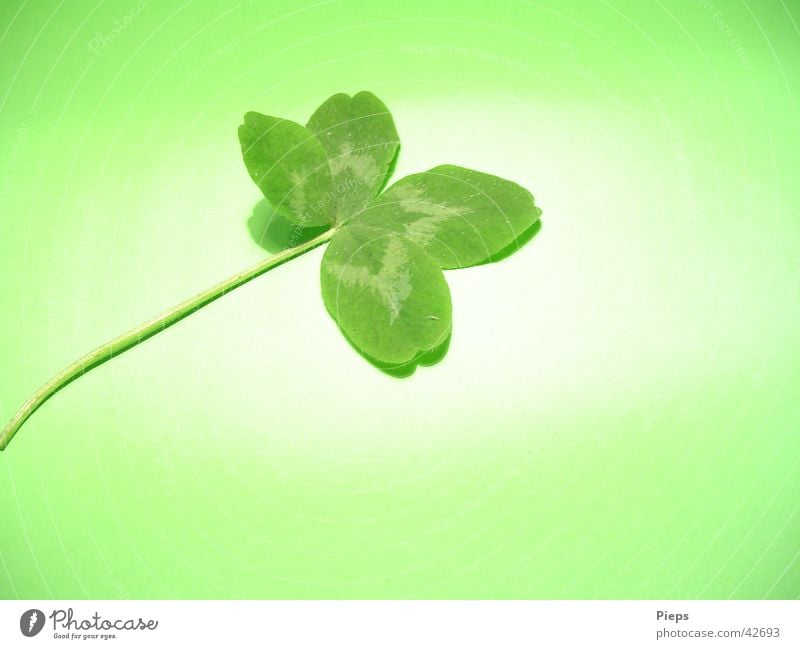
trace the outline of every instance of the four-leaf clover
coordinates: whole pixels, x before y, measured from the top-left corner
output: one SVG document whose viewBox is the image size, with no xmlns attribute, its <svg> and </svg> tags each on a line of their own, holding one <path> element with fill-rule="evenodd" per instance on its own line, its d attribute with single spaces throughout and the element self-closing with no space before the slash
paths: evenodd
<svg viewBox="0 0 800 649">
<path fill-rule="evenodd" d="M 395 125 L 386 106 L 373 93 L 361 92 L 353 96 L 335 94 L 317 109 L 305 127 L 295 122 L 248 112 L 238 132 L 247 169 L 270 203 L 284 217 L 299 226 L 334 230 L 333 236 L 323 258 L 321 270 L 322 295 L 327 309 L 349 341 L 367 358 L 385 370 L 409 367 L 447 342 L 452 325 L 450 293 L 442 271 L 486 263 L 504 257 L 536 232 L 541 212 L 529 191 L 506 179 L 448 164 L 403 178 L 383 192 L 396 163 L 400 147 Z"/>
</svg>

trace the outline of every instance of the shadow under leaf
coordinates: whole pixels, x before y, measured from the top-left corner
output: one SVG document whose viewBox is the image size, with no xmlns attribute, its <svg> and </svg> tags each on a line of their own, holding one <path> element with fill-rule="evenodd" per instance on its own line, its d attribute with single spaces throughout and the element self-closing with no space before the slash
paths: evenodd
<svg viewBox="0 0 800 649">
<path fill-rule="evenodd" d="M 518 251 L 535 237 L 541 229 L 541 220 L 537 220 L 533 225 L 526 230 L 518 237 L 507 246 L 487 259 L 484 263 L 492 263 L 503 260 Z"/>
<path fill-rule="evenodd" d="M 429 367 L 439 363 L 445 356 L 449 348 L 452 334 L 452 331 L 448 334 L 446 339 L 439 345 L 432 349 L 420 354 L 410 361 L 399 365 L 379 360 L 365 352 L 348 337 L 340 328 L 339 330 L 354 350 L 371 364 L 382 372 L 394 378 L 408 378 L 414 374 L 418 366 Z"/>
<path fill-rule="evenodd" d="M 270 253 L 274 254 L 306 242 L 321 234 L 329 228 L 325 227 L 306 228 L 289 220 L 273 208 L 266 199 L 262 199 L 255 205 L 251 214 L 247 220 L 247 227 L 252 240 L 263 249 Z"/>
</svg>

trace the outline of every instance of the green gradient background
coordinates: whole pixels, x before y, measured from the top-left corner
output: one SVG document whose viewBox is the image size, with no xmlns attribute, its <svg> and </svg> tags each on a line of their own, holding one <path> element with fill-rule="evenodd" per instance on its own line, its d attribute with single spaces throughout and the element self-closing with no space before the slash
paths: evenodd
<svg viewBox="0 0 800 649">
<path fill-rule="evenodd" d="M 65 389 L 34 416 L 0 460 L 0 595 L 9 598 L 794 598 L 800 596 L 800 182 L 800 7 L 790 0 L 495 2 L 148 2 L 114 38 L 111 32 L 138 4 L 94 1 L 0 3 L 0 415 L 5 421 L 39 384 L 88 349 L 263 257 L 245 225 L 259 194 L 241 163 L 235 130 L 244 111 L 256 110 L 304 121 L 329 94 L 371 89 L 391 107 L 404 145 L 396 177 L 448 162 L 507 176 L 532 189 L 544 210 L 543 230 L 524 251 L 496 265 L 447 273 L 454 301 L 454 334 L 445 361 L 402 381 L 382 375 L 352 351 L 324 310 L 318 284 L 319 249 L 244 287 Z M 90 46 L 98 32 L 109 40 L 95 53 Z"/>
</svg>

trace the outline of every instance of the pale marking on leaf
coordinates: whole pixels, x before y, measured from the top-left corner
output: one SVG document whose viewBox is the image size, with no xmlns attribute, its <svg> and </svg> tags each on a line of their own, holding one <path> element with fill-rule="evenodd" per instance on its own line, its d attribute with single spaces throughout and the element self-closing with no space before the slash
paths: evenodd
<svg viewBox="0 0 800 649">
<path fill-rule="evenodd" d="M 432 215 L 423 217 L 409 223 L 403 224 L 404 232 L 412 236 L 413 240 L 419 244 L 424 245 L 436 238 L 439 231 L 438 225 L 452 219 L 454 215 Z"/>
<path fill-rule="evenodd" d="M 306 202 L 304 193 L 301 189 L 295 188 L 292 191 L 287 200 L 291 212 L 299 218 L 302 218 L 306 215 L 304 214 Z"/>
<path fill-rule="evenodd" d="M 292 183 L 294 188 L 299 185 L 305 181 L 304 174 L 300 170 L 294 169 L 289 172 L 288 175 L 289 179 Z"/>
<path fill-rule="evenodd" d="M 425 198 L 424 190 L 412 185 L 398 187 L 392 191 L 392 199 L 406 213 L 417 215 L 424 215 L 402 225 L 404 232 L 412 236 L 413 240 L 423 246 L 436 238 L 439 232 L 439 225 L 455 218 L 462 217 L 470 213 L 471 209 L 467 206 L 452 206 L 433 202 Z"/>
<path fill-rule="evenodd" d="M 292 184 L 292 188 L 286 200 L 292 213 L 301 219 L 305 217 L 306 203 L 306 198 L 303 188 L 303 184 L 306 179 L 303 173 L 297 170 L 293 170 L 288 175 Z"/>
<path fill-rule="evenodd" d="M 344 155 L 330 159 L 330 166 L 335 178 L 339 176 L 344 172 L 347 172 L 357 179 L 371 180 L 380 174 L 380 169 L 375 159 L 367 155 L 361 154 L 353 154 L 348 151 Z"/>
<path fill-rule="evenodd" d="M 331 261 L 327 265 L 331 273 L 335 276 L 347 287 L 357 286 L 376 293 L 384 303 L 389 313 L 389 325 L 393 324 L 399 316 L 404 303 L 412 291 L 411 274 L 408 268 L 408 256 L 401 242 L 395 238 L 389 238 L 386 245 L 381 262 L 381 268 L 378 274 L 373 274 L 366 266 L 358 266 L 351 263 L 344 264 L 336 261 Z"/>
<path fill-rule="evenodd" d="M 414 223 L 423 223 L 430 220 L 432 225 L 454 217 L 464 216 L 472 211 L 470 207 L 466 205 L 456 206 L 444 204 L 433 201 L 426 197 L 424 190 L 416 186 L 409 184 L 391 190 L 392 202 L 398 205 L 405 213 L 421 214 L 434 218 L 430 219 L 417 219 Z"/>
</svg>

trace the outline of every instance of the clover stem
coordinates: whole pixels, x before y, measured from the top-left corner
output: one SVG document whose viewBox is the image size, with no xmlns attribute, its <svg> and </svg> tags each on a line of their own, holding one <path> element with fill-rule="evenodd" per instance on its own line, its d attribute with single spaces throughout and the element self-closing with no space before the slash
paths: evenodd
<svg viewBox="0 0 800 649">
<path fill-rule="evenodd" d="M 270 270 L 323 244 L 332 238 L 335 232 L 333 228 L 306 242 L 280 252 L 188 299 L 111 340 L 71 364 L 38 389 L 21 407 L 0 433 L 0 451 L 5 449 L 19 429 L 32 414 L 53 395 L 68 384 L 94 368 L 130 349 L 240 286 Z"/>
</svg>

